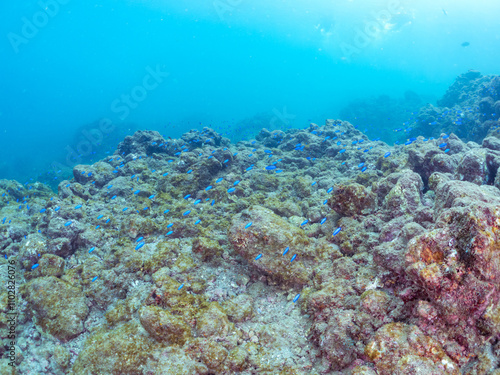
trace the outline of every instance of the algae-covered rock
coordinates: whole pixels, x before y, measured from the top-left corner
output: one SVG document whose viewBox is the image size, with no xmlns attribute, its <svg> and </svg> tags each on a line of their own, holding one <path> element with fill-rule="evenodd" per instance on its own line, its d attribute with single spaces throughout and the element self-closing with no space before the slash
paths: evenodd
<svg viewBox="0 0 500 375">
<path fill-rule="evenodd" d="M 105 317 L 109 325 L 114 325 L 120 322 L 125 322 L 130 320 L 135 312 L 141 307 L 140 302 L 135 298 L 131 298 L 129 297 L 124 300 L 117 301 L 113 308 L 106 312 Z"/>
<path fill-rule="evenodd" d="M 440 314 L 446 322 L 455 328 L 459 322 L 463 323 L 461 343 L 465 340 L 471 345 L 481 339 L 476 329 L 467 329 L 464 325 L 479 326 L 484 334 L 497 334 L 498 325 L 495 321 L 496 285 L 500 279 L 500 259 L 499 255 L 500 245 L 500 234 L 497 229 L 500 225 L 500 193 L 487 187 L 461 181 L 449 181 L 437 185 L 436 193 L 435 215 L 439 228 L 427 232 L 409 241 L 406 257 L 406 273 L 420 285 L 424 287 L 431 303 L 438 308 Z M 487 310 L 482 321 L 476 321 Z"/>
<path fill-rule="evenodd" d="M 338 213 L 344 216 L 365 215 L 373 212 L 376 207 L 375 194 L 360 184 L 354 183 L 347 185 L 340 185 L 336 186 L 328 203 L 329 206 Z"/>
<path fill-rule="evenodd" d="M 297 195 L 298 197 L 303 198 L 310 196 L 312 191 L 311 186 L 311 182 L 312 182 L 310 178 L 305 178 L 302 176 L 297 176 L 297 177 L 293 179 L 292 185 L 293 189 Z"/>
<path fill-rule="evenodd" d="M 472 364 L 468 366 L 466 374 L 475 375 L 483 374 L 494 375 L 500 375 L 500 370 L 498 367 L 498 349 L 495 350 L 493 346 L 490 342 L 486 342 L 484 346 L 481 347 L 477 356 Z"/>
<path fill-rule="evenodd" d="M 488 136 L 483 139 L 482 146 L 491 150 L 493 150 L 500 151 L 500 139 L 496 137 Z M 498 101 L 497 103 L 500 105 L 500 104 Z"/>
<path fill-rule="evenodd" d="M 440 183 L 444 183 L 450 181 L 451 177 L 450 175 L 441 173 L 439 172 L 435 172 L 430 175 L 430 176 L 428 180 L 428 185 L 429 189 L 435 191 L 436 189 Z"/>
<path fill-rule="evenodd" d="M 181 318 L 170 313 L 169 311 L 157 306 L 144 306 L 139 311 L 139 317 L 141 324 L 148 333 L 154 338 L 159 341 L 166 341 L 168 342 L 182 345 L 191 335 L 191 330 L 188 324 Z"/>
<path fill-rule="evenodd" d="M 113 172 L 113 167 L 108 163 L 101 161 L 99 161 L 94 164 L 90 166 L 88 165 L 76 165 L 73 169 L 73 174 L 76 182 L 81 183 L 85 183 L 89 181 L 95 181 L 95 185 L 98 187 L 102 187 L 117 176 Z M 60 184 L 60 191 L 62 188 Z M 88 173 L 82 173 L 83 171 Z M 88 174 L 91 173 L 91 176 Z"/>
<path fill-rule="evenodd" d="M 232 327 L 232 325 L 229 321 L 227 316 L 222 307 L 216 302 L 211 302 L 207 309 L 203 310 L 198 317 L 196 326 L 199 336 L 209 337 L 216 336 L 226 336 L 229 332 Z"/>
<path fill-rule="evenodd" d="M 169 282 L 173 282 L 173 279 L 169 276 L 172 272 L 170 268 L 168 267 L 164 267 L 156 271 L 152 276 L 153 281 L 156 285 L 161 286 L 165 283 Z"/>
<path fill-rule="evenodd" d="M 389 306 L 390 301 L 390 297 L 386 292 L 379 290 L 366 290 L 360 297 L 361 310 L 373 316 L 382 317 L 387 314 L 387 310 Z"/>
<path fill-rule="evenodd" d="M 66 340 L 73 338 L 83 332 L 84 328 L 83 323 L 88 314 L 88 310 L 85 297 L 79 289 L 53 276 L 47 276 L 38 278 L 22 286 L 20 290 L 23 296 L 28 302 L 29 306 L 33 311 L 38 323 L 43 329 L 59 339 Z"/>
<path fill-rule="evenodd" d="M 61 238 L 56 238 L 50 241 L 48 247 L 47 246 L 47 251 L 61 257 L 66 258 L 70 256 L 70 255 L 74 253 L 74 249 L 71 242 L 69 238 L 59 237 Z"/>
<path fill-rule="evenodd" d="M 155 251 L 152 255 L 148 256 L 144 263 L 144 267 L 145 271 L 151 274 L 156 272 L 170 263 L 175 253 L 175 249 L 176 243 L 164 241 L 159 243 L 155 247 Z"/>
<path fill-rule="evenodd" d="M 143 131 L 137 131 L 132 135 L 126 136 L 122 142 L 118 146 L 118 151 L 120 155 L 137 154 L 141 155 L 146 154 L 150 154 L 154 152 L 165 152 L 159 146 L 160 144 L 164 145 L 165 140 L 158 131 L 154 131 L 145 130 Z"/>
<path fill-rule="evenodd" d="M 383 207 L 386 212 L 388 217 L 392 218 L 403 215 L 414 215 L 421 202 L 421 196 L 423 188 L 423 183 L 421 177 L 415 172 L 408 170 L 403 170 L 398 176 L 395 184 L 384 199 Z"/>
<path fill-rule="evenodd" d="M 207 338 L 197 338 L 189 341 L 188 351 L 192 352 L 194 356 L 203 362 L 209 369 L 214 370 L 222 370 L 224 367 L 226 359 L 228 355 L 228 351 L 224 347 L 224 346 L 214 340 Z"/>
<path fill-rule="evenodd" d="M 477 204 L 481 202 L 488 204 L 493 204 L 498 206 L 500 203 L 500 191 L 484 185 L 482 186 L 478 186 L 469 182 L 451 180 L 453 181 L 446 181 L 442 184 L 438 184 L 436 190 L 436 197 L 434 209 L 434 216 L 436 221 L 440 214 L 454 206 L 462 207 L 468 205 Z"/>
<path fill-rule="evenodd" d="M 70 360 L 71 356 L 69 350 L 65 347 L 61 345 L 56 345 L 55 349 L 54 347 L 53 355 L 56 362 L 62 369 L 66 369 L 69 365 Z"/>
<path fill-rule="evenodd" d="M 247 366 L 246 361 L 248 357 L 248 353 L 240 346 L 238 346 L 229 351 L 227 359 L 228 365 L 230 369 L 231 370 L 237 372 L 237 371 L 241 371 Z"/>
<path fill-rule="evenodd" d="M 265 174 L 267 175 L 261 176 L 252 176 L 252 181 L 251 185 L 254 190 L 263 191 L 276 191 L 279 185 L 279 178 L 275 175 Z"/>
<path fill-rule="evenodd" d="M 132 179 L 123 176 L 115 178 L 109 182 L 109 188 L 105 192 L 107 196 L 116 196 L 121 197 L 133 194 L 132 193 L 133 184 Z"/>
<path fill-rule="evenodd" d="M 212 259 L 215 256 L 222 255 L 223 251 L 222 247 L 220 246 L 218 242 L 210 238 L 204 237 L 197 237 L 193 242 L 192 248 L 194 253 L 202 254 L 202 259 L 205 261 Z"/>
<path fill-rule="evenodd" d="M 483 332 L 490 334 L 500 332 L 500 302 L 494 302 L 492 301 L 487 307 L 481 318 L 478 323 L 478 325 Z"/>
<path fill-rule="evenodd" d="M 181 317 L 193 327 L 194 327 L 198 314 L 203 314 L 203 311 L 207 308 L 209 304 L 206 300 L 205 296 L 188 293 L 186 286 L 179 290 L 180 283 L 173 279 L 165 275 L 162 278 L 161 287 L 153 290 L 150 296 L 146 299 L 145 304 L 150 305 L 156 305 L 168 310 L 174 315 Z"/>
<path fill-rule="evenodd" d="M 144 375 L 144 366 L 151 357 L 154 350 L 160 347 L 160 344 L 147 333 L 138 322 L 130 322 L 121 325 L 111 330 L 104 328 L 91 335 L 86 341 L 82 350 L 76 360 L 72 368 L 72 375 L 103 374 L 119 374 Z"/>
<path fill-rule="evenodd" d="M 148 374 L 163 375 L 206 375 L 210 372 L 205 364 L 195 358 L 195 355 L 189 356 L 186 349 L 173 346 L 167 348 L 163 351 L 157 351 L 153 354 L 153 358 L 148 360 L 144 373 Z"/>
<path fill-rule="evenodd" d="M 368 234 L 361 223 L 353 218 L 349 217 L 343 217 L 337 221 L 337 226 L 343 229 L 334 236 L 330 235 L 330 240 L 336 244 L 341 254 L 351 256 L 357 253 L 365 252 L 369 250 L 369 240 L 370 234 Z M 333 252 L 332 259 L 336 259 L 339 253 Z"/>
<path fill-rule="evenodd" d="M 258 206 L 254 206 L 233 217 L 228 233 L 228 237 L 234 249 L 241 255 L 259 272 L 270 276 L 281 283 L 286 283 L 303 285 L 309 281 L 315 258 L 314 244 L 300 228 L 292 225 L 282 218 L 274 214 L 271 210 Z M 291 262 L 291 257 L 297 253 L 296 259 L 301 261 Z M 285 256 L 281 255 L 287 246 L 289 250 Z M 244 228 L 251 221 L 253 226 Z"/>
<path fill-rule="evenodd" d="M 202 280 L 193 280 L 191 283 L 190 288 L 191 286 L 191 291 L 196 294 L 202 294 L 206 289 L 207 288 L 206 281 L 201 279 Z"/>
<path fill-rule="evenodd" d="M 149 218 L 143 217 L 137 214 L 133 214 L 125 218 L 121 223 L 121 231 L 122 235 L 126 235 L 132 238 L 136 238 L 139 233 L 144 236 L 150 234 L 155 233 L 159 230 L 159 226 L 155 222 Z"/>
<path fill-rule="evenodd" d="M 85 227 L 83 222 L 84 218 L 78 217 L 83 215 L 75 209 L 75 213 L 76 218 L 68 215 L 71 219 L 71 225 L 65 225 L 68 223 L 67 219 L 63 218 L 59 216 L 55 216 L 51 218 L 47 229 L 47 236 L 50 238 L 56 238 L 60 237 L 67 238 L 73 245 L 76 240 L 79 234 L 84 231 Z"/>
<path fill-rule="evenodd" d="M 435 229 L 415 238 L 410 241 L 406 255 L 406 274 L 424 288 L 434 304 L 439 307 L 444 318 L 451 324 L 456 324 L 458 320 L 469 316 L 473 312 L 482 312 L 486 307 L 486 303 L 494 290 L 494 286 L 480 279 L 472 273 L 463 273 L 459 270 L 462 266 L 460 251 L 456 249 L 458 244 L 453 235 L 446 229 Z M 488 266 L 489 271 L 494 267 Z"/>
<path fill-rule="evenodd" d="M 389 175 L 403 168 L 406 163 L 408 159 L 408 155 L 405 153 L 397 153 L 392 152 L 392 157 L 384 157 L 384 156 L 388 150 L 384 150 L 377 159 L 376 165 L 379 170 L 383 171 L 385 176 Z"/>
<path fill-rule="evenodd" d="M 61 277 L 64 272 L 64 267 L 65 263 L 64 259 L 55 255 L 51 254 L 46 254 L 42 256 L 39 262 L 39 266 L 40 270 L 42 276 L 50 276 Z"/>
<path fill-rule="evenodd" d="M 325 238 L 319 238 L 315 243 L 315 252 L 318 259 L 324 261 L 329 260 L 333 261 L 343 256 L 339 248 L 339 246 L 330 242 Z"/>
<path fill-rule="evenodd" d="M 382 327 L 376 332 L 375 337 L 365 348 L 365 353 L 368 358 L 375 363 L 377 371 L 381 375 L 403 374 L 411 375 L 417 373 L 416 371 L 425 371 L 430 374 L 448 374 L 459 375 L 458 367 L 448 356 L 444 351 L 438 342 L 423 333 L 417 326 L 400 323 L 391 323 Z"/>
<path fill-rule="evenodd" d="M 242 322 L 249 319 L 253 316 L 253 302 L 252 297 L 247 294 L 241 294 L 231 299 L 226 301 L 223 305 L 224 310 L 230 319 L 234 322 Z"/>
<path fill-rule="evenodd" d="M 488 180 L 489 176 L 489 171 L 486 159 L 487 149 L 472 149 L 465 153 L 462 157 L 460 161 L 458 166 L 455 171 L 455 176 L 457 180 L 467 181 L 473 183 L 477 185 L 481 185 L 485 184 Z"/>
<path fill-rule="evenodd" d="M 40 257 L 47 253 L 47 240 L 37 233 L 29 234 L 26 239 L 22 241 L 19 249 L 19 253 L 18 260 L 23 264 L 24 268 L 29 269 L 33 265 L 37 263 Z"/>
<path fill-rule="evenodd" d="M 347 366 L 360 355 L 360 348 L 356 346 L 356 338 L 359 332 L 359 328 L 352 323 L 355 317 L 354 310 L 333 309 L 328 316 L 328 324 L 317 320 L 313 326 L 314 337 L 317 337 L 321 351 L 331 364 L 332 368 L 339 370 Z"/>
<path fill-rule="evenodd" d="M 424 181 L 427 181 L 430 175 L 435 172 L 439 172 L 448 173 L 454 169 L 447 164 L 443 165 L 438 164 L 434 157 L 441 155 L 442 151 L 437 147 L 431 143 L 427 143 L 417 148 L 412 148 L 408 149 L 408 154 L 406 167 L 414 171 L 417 171 Z"/>
<path fill-rule="evenodd" d="M 178 273 L 184 273 L 189 271 L 196 267 L 196 264 L 191 256 L 187 254 L 181 253 L 177 258 L 172 268 L 173 272 Z"/>
<path fill-rule="evenodd" d="M 359 302 L 359 297 L 355 291 L 347 280 L 336 278 L 338 279 L 329 280 L 329 282 L 324 284 L 321 289 L 310 294 L 308 299 L 307 306 L 310 312 L 320 311 L 326 308 L 355 307 Z"/>
</svg>

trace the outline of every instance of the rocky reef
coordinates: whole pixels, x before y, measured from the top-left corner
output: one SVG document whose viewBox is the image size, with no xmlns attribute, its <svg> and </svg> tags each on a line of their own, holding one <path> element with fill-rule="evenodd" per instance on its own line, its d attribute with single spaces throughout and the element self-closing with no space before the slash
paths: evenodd
<svg viewBox="0 0 500 375">
<path fill-rule="evenodd" d="M 90 165 L 75 165 L 72 179 L 60 182 L 57 195 L 43 184 L 0 180 L 0 273 L 5 281 L 11 274 L 16 287 L 0 291 L 1 374 L 246 374 L 500 374 L 500 135 L 493 126 L 481 142 L 464 141 L 454 132 L 436 134 L 435 138 L 413 137 L 404 145 L 391 146 L 372 140 L 348 122 L 328 119 L 323 126 L 312 124 L 306 129 L 262 130 L 255 139 L 234 144 L 210 128 L 190 131 L 178 139 L 166 139 L 156 131 L 140 131 L 123 139 L 113 155 Z M 453 86 L 443 99 L 443 106 L 457 102 Z M 9 341 L 10 317 L 15 314 L 16 338 Z"/>
<path fill-rule="evenodd" d="M 429 137 L 437 137 L 442 133 L 454 133 L 464 141 L 473 141 L 480 144 L 484 138 L 500 132 L 500 76 L 483 76 L 480 72 L 472 70 L 459 76 L 449 88 L 443 97 L 437 102 L 437 106 L 429 104 L 419 110 L 414 121 L 409 124 L 408 132 L 412 138 L 421 135 L 425 135 Z"/>
<path fill-rule="evenodd" d="M 500 131 L 500 76 L 484 75 L 477 71 L 471 70 L 455 78 L 455 82 L 450 86 L 443 97 L 437 101 L 432 97 L 421 97 L 411 91 L 407 91 L 402 98 L 393 98 L 387 95 L 381 95 L 377 97 L 354 100 L 340 111 L 340 118 L 351 122 L 372 139 L 382 138 L 387 143 L 403 144 L 410 138 L 415 138 L 419 136 L 438 138 L 442 133 L 449 134 L 453 133 L 465 142 L 472 141 L 480 144 L 484 138 Z"/>
</svg>

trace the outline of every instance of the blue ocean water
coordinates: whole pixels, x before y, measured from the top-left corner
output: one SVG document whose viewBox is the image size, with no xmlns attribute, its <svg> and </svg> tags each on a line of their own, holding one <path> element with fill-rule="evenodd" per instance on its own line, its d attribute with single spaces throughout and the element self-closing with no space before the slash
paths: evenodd
<svg viewBox="0 0 500 375">
<path fill-rule="evenodd" d="M 0 4 L 0 154 L 0 178 L 54 182 L 69 174 L 74 163 L 91 163 L 114 151 L 118 142 L 138 129 L 152 129 L 174 138 L 193 128 L 211 127 L 235 140 L 254 137 L 261 128 L 303 128 L 311 122 L 323 123 L 326 118 L 338 118 L 342 115 L 369 135 L 393 142 L 393 130 L 401 127 L 405 116 L 411 119 L 412 103 L 403 110 L 386 103 L 415 94 L 419 99 L 418 104 L 437 101 L 457 76 L 472 68 L 484 74 L 498 74 L 498 59 L 500 2 L 486 0 L 474 5 L 464 1 L 328 1 L 198 0 L 166 1 L 113 0 L 92 2 L 68 0 L 26 1 Z M 367 118 L 362 103 L 369 98 L 379 98 L 380 111 Z M 401 110 L 396 119 L 391 114 Z"/>
</svg>

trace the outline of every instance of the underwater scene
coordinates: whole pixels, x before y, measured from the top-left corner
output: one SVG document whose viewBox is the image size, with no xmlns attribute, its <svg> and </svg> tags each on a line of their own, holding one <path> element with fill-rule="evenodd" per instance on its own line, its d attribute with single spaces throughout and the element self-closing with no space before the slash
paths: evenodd
<svg viewBox="0 0 500 375">
<path fill-rule="evenodd" d="M 500 22 L 500 1 L 428 0 L 205 0 L 27 0 L 0 3 L 0 325 L 0 375 L 307 375 L 500 375 Z"/>
</svg>

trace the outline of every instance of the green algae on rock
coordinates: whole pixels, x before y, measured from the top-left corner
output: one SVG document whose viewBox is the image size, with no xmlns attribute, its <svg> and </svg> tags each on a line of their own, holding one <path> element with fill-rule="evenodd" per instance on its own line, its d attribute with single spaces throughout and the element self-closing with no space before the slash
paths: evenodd
<svg viewBox="0 0 500 375">
<path fill-rule="evenodd" d="M 168 311 L 157 306 L 144 306 L 139 311 L 139 317 L 141 324 L 148 333 L 157 340 L 162 341 L 166 341 L 169 343 L 182 345 L 187 339 L 191 337 L 191 331 L 190 327 L 183 319 L 172 314 Z"/>
<path fill-rule="evenodd" d="M 84 331 L 83 323 L 88 314 L 89 310 L 86 304 L 86 300 L 81 290 L 53 276 L 46 276 L 37 278 L 22 286 L 20 290 L 33 312 L 37 322 L 44 330 L 61 340 L 68 340 L 73 338 L 80 334 Z"/>
<path fill-rule="evenodd" d="M 247 260 L 256 270 L 284 283 L 302 285 L 306 284 L 311 277 L 313 263 L 316 258 L 315 241 L 311 239 L 299 228 L 292 225 L 268 209 L 258 206 L 254 206 L 233 217 L 228 233 L 229 240 L 235 250 Z M 301 260 L 300 262 L 291 262 L 290 257 L 296 253 Z M 254 224 L 248 229 L 243 228 L 249 220 Z M 281 255 L 288 246 L 291 252 L 285 256 Z M 263 254 L 262 258 L 255 260 L 259 254 Z M 329 250 L 335 252 L 334 247 Z M 323 244 L 319 245 L 324 250 Z"/>
<path fill-rule="evenodd" d="M 216 302 L 211 302 L 207 307 L 207 308 L 201 311 L 197 318 L 196 327 L 197 331 L 200 336 L 209 337 L 222 337 L 227 336 L 229 332 L 233 329 L 233 324 L 229 322 L 228 318 L 222 307 Z"/>
<path fill-rule="evenodd" d="M 144 374 L 144 367 L 153 354 L 154 350 L 162 346 L 150 336 L 138 322 L 129 322 L 118 326 L 110 330 L 103 328 L 93 334 L 86 340 L 82 351 L 78 356 L 72 368 L 72 375 L 84 375 L 90 373 L 125 374 L 137 375 Z"/>
<path fill-rule="evenodd" d="M 226 301 L 222 306 L 228 317 L 231 321 L 236 322 L 242 322 L 250 319 L 254 314 L 252 297 L 247 294 L 241 294 L 231 299 Z"/>
</svg>

